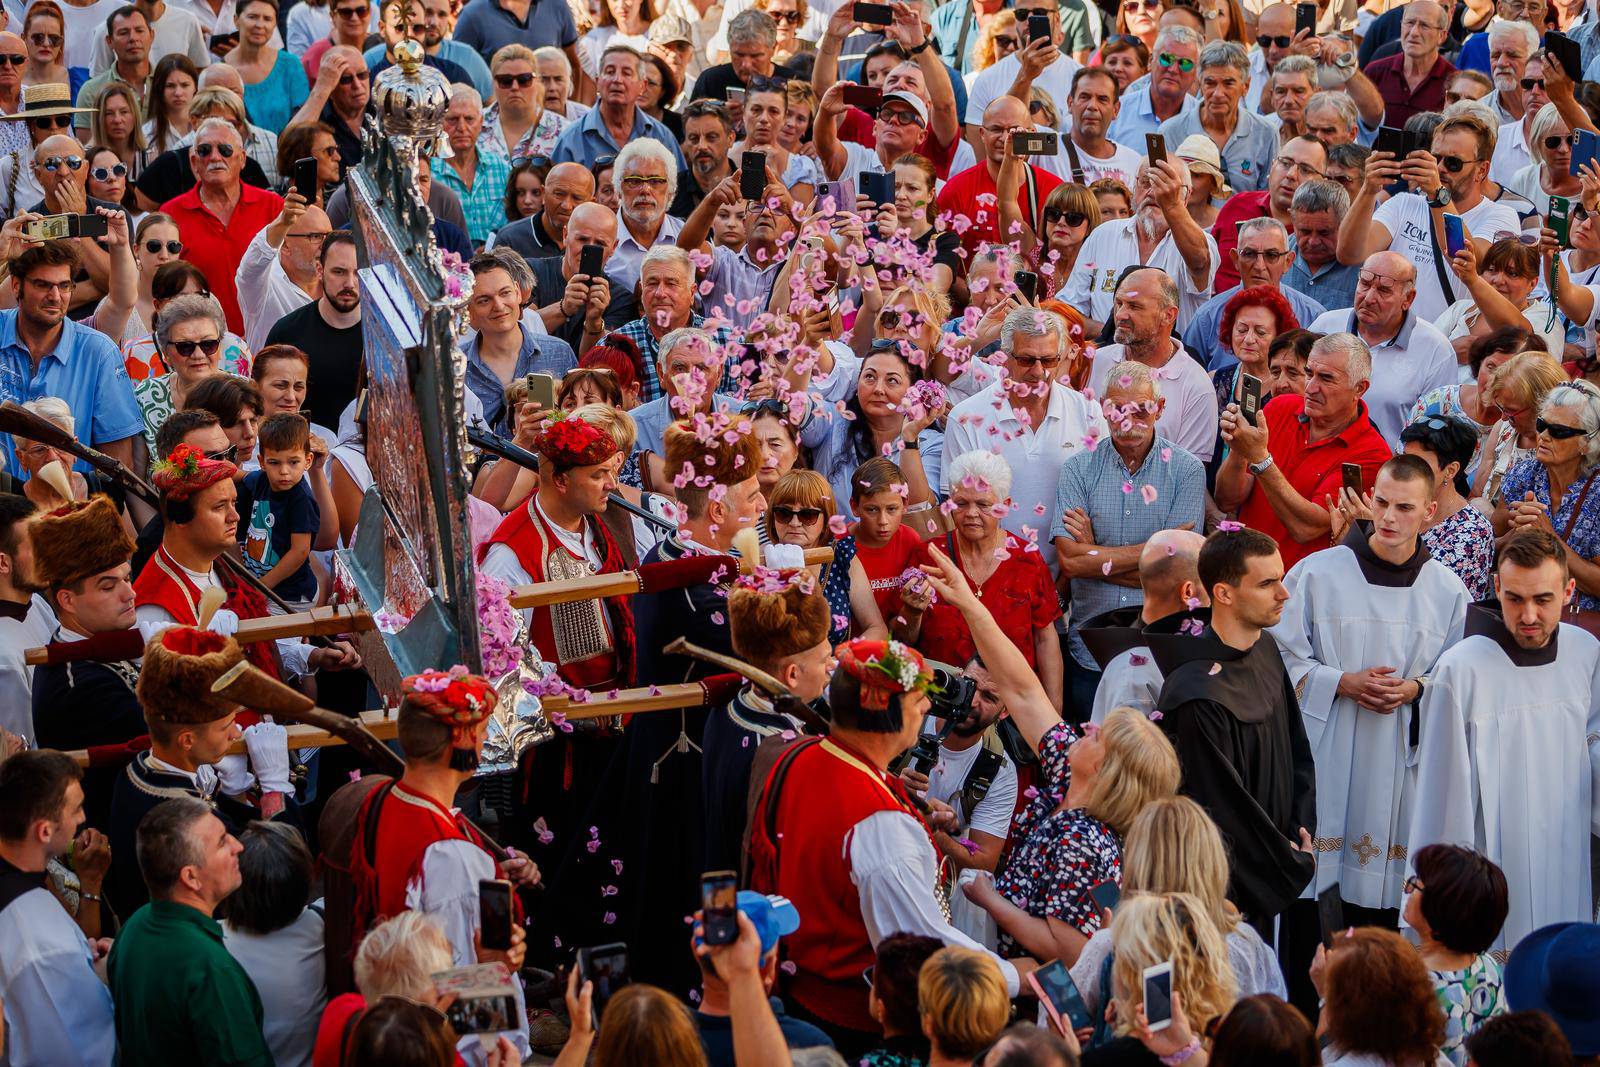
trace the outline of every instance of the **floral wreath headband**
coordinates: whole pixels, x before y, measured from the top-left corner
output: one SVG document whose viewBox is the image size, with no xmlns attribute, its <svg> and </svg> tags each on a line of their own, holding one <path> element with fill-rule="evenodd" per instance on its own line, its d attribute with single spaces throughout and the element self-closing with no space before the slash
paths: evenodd
<svg viewBox="0 0 1600 1067">
<path fill-rule="evenodd" d="M 860 704 L 865 710 L 886 711 L 893 696 L 913 692 L 931 693 L 936 691 L 933 674 L 917 651 L 897 641 L 856 639 L 840 646 L 837 651 L 839 666 L 860 683 Z"/>
<path fill-rule="evenodd" d="M 471 731 L 495 710 L 497 698 L 494 688 L 486 679 L 469 673 L 463 665 L 457 665 L 446 671 L 430 670 L 404 678 L 401 688 L 406 695 L 419 695 L 413 706 L 451 727 L 452 747 L 461 748 L 472 747 Z"/>
</svg>

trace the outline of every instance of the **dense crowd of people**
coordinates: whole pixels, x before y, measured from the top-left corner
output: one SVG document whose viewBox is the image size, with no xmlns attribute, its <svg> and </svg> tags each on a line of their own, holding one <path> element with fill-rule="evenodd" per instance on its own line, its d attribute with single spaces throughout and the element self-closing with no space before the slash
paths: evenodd
<svg viewBox="0 0 1600 1067">
<path fill-rule="evenodd" d="M 0 1063 L 358 1067 L 484 1064 L 1249 1065 L 1412 1067 L 1600 1063 L 1600 490 L 1600 10 L 1576 0 L 1016 0 L 289 0 L 14 0 L 0 38 L 0 384 L 30 433 L 0 434 Z M 436 266 L 461 281 L 464 418 L 501 445 L 471 454 L 467 508 L 485 671 L 440 662 L 386 692 L 354 636 L 288 637 L 305 611 L 350 597 L 338 575 L 394 464 L 368 455 L 369 344 L 380 343 L 350 180 L 377 129 L 376 79 L 421 63 L 450 83 L 440 133 L 402 173 L 429 208 Z M 391 743 L 320 747 L 283 725 L 312 702 L 338 717 L 397 702 Z M 627 572 L 640 592 L 587 599 L 506 594 Z M 496 711 L 536 716 L 539 739 L 506 755 Z"/>
</svg>

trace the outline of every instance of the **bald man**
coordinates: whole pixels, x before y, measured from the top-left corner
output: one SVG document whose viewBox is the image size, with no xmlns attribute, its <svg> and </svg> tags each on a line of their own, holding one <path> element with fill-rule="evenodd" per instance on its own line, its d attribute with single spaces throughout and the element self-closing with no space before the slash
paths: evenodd
<svg viewBox="0 0 1600 1067">
<path fill-rule="evenodd" d="M 253 237 L 246 249 L 236 272 L 239 305 L 243 317 L 245 342 L 252 352 L 259 351 L 273 325 L 282 317 L 322 295 L 317 268 L 322 241 L 333 228 L 326 213 L 317 204 L 308 204 L 298 192 L 290 189 L 278 217 Z"/>
<path fill-rule="evenodd" d="M 1458 363 L 1452 342 L 1432 323 L 1423 318 L 1414 307 L 1417 295 L 1417 266 L 1397 251 L 1380 251 L 1366 258 L 1358 275 L 1353 308 L 1328 311 L 1314 320 L 1309 329 L 1319 333 L 1352 332 L 1368 345 L 1372 358 L 1371 384 L 1364 398 L 1372 420 L 1395 452 L 1400 450 L 1399 436 L 1417 399 L 1428 391 L 1458 381 Z"/>
<path fill-rule="evenodd" d="M 952 176 L 938 195 L 938 210 L 969 218 L 973 225 L 960 236 L 969 258 L 984 244 L 1008 240 L 1000 236 L 1000 218 L 996 207 L 997 179 L 1006 156 L 1012 132 L 1034 130 L 1027 104 L 1007 94 L 995 100 L 983 111 L 983 122 L 977 134 L 985 157 L 976 165 Z M 1033 181 L 1022 181 L 1018 196 L 1018 209 L 1035 233 L 1043 233 L 1042 207 L 1052 190 L 1063 183 L 1059 177 L 1029 163 Z M 1028 189 L 1036 190 L 1030 200 Z"/>
<path fill-rule="evenodd" d="M 1061 575 L 1070 579 L 1074 621 L 1068 632 L 1069 690 L 1079 721 L 1088 715 L 1093 705 L 1102 659 L 1094 655 L 1080 631 L 1097 617 L 1139 605 L 1143 598 L 1144 558 L 1149 541 L 1172 531 L 1199 528 L 1204 520 L 1205 476 L 1201 461 L 1161 431 L 1166 406 L 1175 402 L 1163 393 L 1169 381 L 1159 381 L 1148 365 L 1125 359 L 1110 366 L 1106 380 L 1097 388 L 1111 439 L 1067 457 L 1057 477 L 1056 510 L 1051 532 Z"/>
<path fill-rule="evenodd" d="M 56 134 L 43 139 L 33 151 L 33 175 L 44 194 L 43 199 L 26 209 L 41 215 L 93 213 L 98 207 L 125 214 L 121 205 L 87 196 L 86 185 L 89 173 L 87 154 L 77 139 L 65 134 Z M 73 239 L 83 259 L 83 266 L 89 280 L 104 293 L 109 283 L 110 255 L 97 238 Z"/>
<path fill-rule="evenodd" d="M 638 317 L 632 288 L 610 277 L 604 270 L 596 277 L 581 272 L 584 246 L 599 245 L 602 265 L 609 259 L 618 242 L 617 213 L 596 202 L 579 203 L 565 221 L 566 245 L 561 255 L 528 259 L 535 281 L 533 303 L 548 333 L 567 342 L 581 357 L 602 335 Z"/>
<path fill-rule="evenodd" d="M 507 246 L 519 252 L 532 263 L 539 258 L 562 256 L 567 243 L 566 238 L 570 217 L 578 206 L 595 200 L 596 185 L 594 176 L 588 168 L 576 162 L 565 162 L 553 166 L 545 178 L 543 209 L 532 216 L 514 221 L 499 229 L 490 242 L 491 247 Z"/>
<path fill-rule="evenodd" d="M 1126 705 L 1148 715 L 1154 708 L 1164 680 L 1144 642 L 1144 632 L 1175 633 L 1199 611 L 1209 606 L 1209 597 L 1197 573 L 1198 554 L 1206 539 L 1192 530 L 1165 530 L 1151 537 L 1142 548 L 1138 562 L 1138 577 L 1144 600 L 1140 609 L 1107 613 L 1083 625 L 1084 639 L 1097 656 L 1104 656 L 1104 672 L 1094 696 L 1091 721 L 1100 724 L 1111 710 Z"/>
</svg>

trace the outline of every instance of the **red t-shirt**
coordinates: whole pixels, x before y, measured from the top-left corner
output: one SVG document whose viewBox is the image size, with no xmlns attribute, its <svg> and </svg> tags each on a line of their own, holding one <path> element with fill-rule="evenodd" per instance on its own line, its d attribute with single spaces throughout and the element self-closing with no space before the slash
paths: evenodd
<svg viewBox="0 0 1600 1067">
<path fill-rule="evenodd" d="M 874 118 L 865 111 L 851 107 L 839 122 L 837 135 L 839 140 L 855 142 L 869 148 L 875 148 Z M 940 179 L 946 179 L 960 141 L 959 132 L 947 145 L 941 145 L 930 126 L 914 152 L 928 159 L 933 165 Z"/>
<path fill-rule="evenodd" d="M 979 250 L 981 244 L 1007 242 L 1014 239 L 1014 235 L 1000 235 L 998 226 L 997 187 L 986 163 L 982 162 L 953 176 L 944 185 L 937 198 L 938 212 L 949 212 L 956 216 L 964 216 L 973 223 L 961 236 L 962 245 L 969 257 Z M 1018 205 L 1023 217 L 1029 220 L 1035 232 L 1042 232 L 1040 217 L 1043 204 L 1052 190 L 1063 183 L 1059 177 L 1030 165 L 1034 179 L 1031 199 L 1029 193 L 1029 184 L 1025 179 L 1018 193 Z"/>
<path fill-rule="evenodd" d="M 887 544 L 880 548 L 869 548 L 862 543 L 856 532 L 857 555 L 871 583 L 874 598 L 885 622 L 890 624 L 901 612 L 900 592 L 904 572 L 913 565 L 913 557 L 918 555 L 922 545 L 922 538 L 909 526 L 902 524 Z"/>
<path fill-rule="evenodd" d="M 1238 192 L 1230 197 L 1219 210 L 1212 232 L 1220 254 L 1220 264 L 1215 276 L 1214 293 L 1221 293 L 1240 284 L 1240 276 L 1230 253 L 1236 248 L 1238 240 L 1238 224 L 1248 220 L 1270 216 L 1269 192 L 1265 190 Z"/>
<path fill-rule="evenodd" d="M 341 1067 L 345 1060 L 343 1054 L 347 1039 L 347 1033 L 353 1033 L 355 1024 L 350 1019 L 365 1009 L 366 1002 L 360 993 L 346 993 L 334 998 L 327 1003 L 319 1025 L 313 1050 L 312 1067 Z M 458 1051 L 454 1060 L 455 1067 L 466 1067 Z"/>
<path fill-rule="evenodd" d="M 1053 578 L 1039 551 L 1027 551 L 1027 543 L 1007 532 L 1005 546 L 1009 555 L 977 590 L 978 597 L 992 613 L 1000 627 L 1022 653 L 1031 667 L 1036 667 L 1034 631 L 1052 625 L 1062 615 Z M 924 656 L 961 668 L 971 659 L 977 649 L 959 609 L 938 600 L 926 612 L 916 647 Z M 961 568 L 960 557 L 946 536 L 938 545 Z M 932 562 L 925 543 L 912 560 L 918 565 Z"/>
<path fill-rule="evenodd" d="M 1312 444 L 1308 441 L 1310 424 L 1304 420 L 1304 397 L 1288 394 L 1272 399 L 1263 409 L 1269 436 L 1268 452 L 1293 487 L 1303 497 L 1321 507 L 1328 496 L 1336 496 L 1342 484 L 1342 464 L 1347 462 L 1361 465 L 1363 487 L 1370 491 L 1379 468 L 1391 457 L 1391 449 L 1371 421 L 1363 401 L 1356 421 L 1340 433 Z M 1287 529 L 1270 505 L 1266 493 L 1255 488 L 1240 510 L 1239 521 L 1272 537 L 1277 542 L 1286 569 L 1313 552 L 1329 546 L 1326 537 L 1320 535 L 1305 543 L 1290 539 Z"/>
<path fill-rule="evenodd" d="M 245 328 L 237 301 L 236 272 L 245 251 L 256 234 L 272 222 L 282 210 L 283 200 L 278 195 L 245 183 L 241 185 L 239 199 L 226 226 L 200 202 L 198 186 L 162 205 L 160 211 L 170 216 L 178 227 L 186 259 L 202 271 L 225 314 L 229 331 L 242 334 Z"/>
</svg>

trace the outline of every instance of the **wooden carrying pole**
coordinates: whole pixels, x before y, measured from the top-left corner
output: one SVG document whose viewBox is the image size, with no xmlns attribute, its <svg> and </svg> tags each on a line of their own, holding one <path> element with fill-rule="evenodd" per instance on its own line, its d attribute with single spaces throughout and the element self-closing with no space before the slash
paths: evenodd
<svg viewBox="0 0 1600 1067">
<path fill-rule="evenodd" d="M 242 644 L 296 637 L 320 636 L 369 631 L 374 627 L 372 615 L 364 610 L 348 605 L 315 607 L 309 611 L 240 621 L 233 639 Z M 54 645 L 30 648 L 25 651 L 25 662 L 30 665 L 42 665 L 50 662 L 52 650 L 56 653 L 58 662 L 103 658 L 96 655 L 79 657 L 71 654 L 72 641 Z M 142 654 L 142 641 L 138 651 L 124 657 L 132 660 Z"/>
<path fill-rule="evenodd" d="M 285 726 L 290 750 L 328 747 L 349 744 L 346 738 L 311 725 L 299 723 Z M 392 741 L 396 734 L 396 721 L 393 711 L 376 710 L 361 713 L 360 724 L 375 738 L 381 741 Z M 89 768 L 90 762 L 87 750 L 75 750 L 64 753 L 74 759 L 81 768 Z M 243 754 L 248 751 L 242 738 L 232 743 L 227 750 L 227 754 Z"/>
<path fill-rule="evenodd" d="M 548 582 L 522 585 L 513 589 L 508 599 L 513 608 L 522 609 L 617 596 L 634 595 L 642 590 L 638 571 L 624 571 Z M 830 546 L 805 550 L 806 565 L 824 564 L 833 561 L 833 550 Z"/>
<path fill-rule="evenodd" d="M 580 703 L 563 696 L 548 696 L 540 698 L 542 710 L 546 713 L 559 713 L 569 721 L 600 718 L 614 715 L 705 706 L 707 699 L 707 689 L 698 683 L 675 683 L 652 688 L 647 687 L 619 690 L 614 697 L 597 694 L 590 699 Z"/>
</svg>

